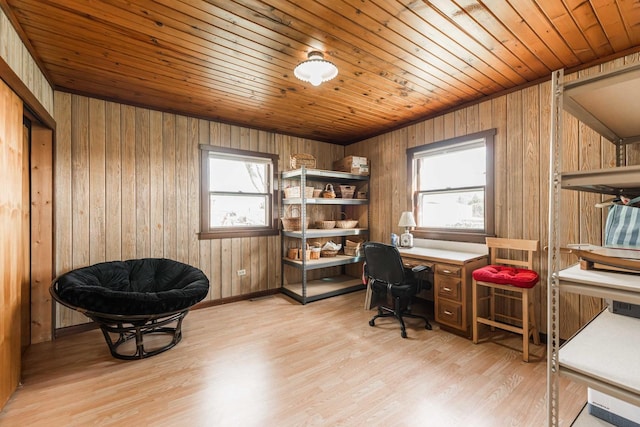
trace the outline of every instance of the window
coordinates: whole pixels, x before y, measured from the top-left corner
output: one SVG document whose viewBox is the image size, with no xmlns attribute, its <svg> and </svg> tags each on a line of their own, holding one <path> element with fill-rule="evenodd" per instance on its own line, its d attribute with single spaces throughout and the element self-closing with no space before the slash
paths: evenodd
<svg viewBox="0 0 640 427">
<path fill-rule="evenodd" d="M 495 129 L 460 137 L 412 148 L 407 150 L 410 177 L 412 181 L 412 197 L 417 226 L 413 234 L 417 237 L 435 239 L 475 242 L 484 243 L 484 237 L 494 235 L 493 164 L 493 143 Z"/>
<path fill-rule="evenodd" d="M 255 236 L 262 235 L 274 235 L 278 233 L 276 209 L 275 205 L 274 176 L 277 176 L 277 166 L 278 156 L 274 155 L 205 145 L 201 145 L 201 232 L 200 239 Z"/>
</svg>

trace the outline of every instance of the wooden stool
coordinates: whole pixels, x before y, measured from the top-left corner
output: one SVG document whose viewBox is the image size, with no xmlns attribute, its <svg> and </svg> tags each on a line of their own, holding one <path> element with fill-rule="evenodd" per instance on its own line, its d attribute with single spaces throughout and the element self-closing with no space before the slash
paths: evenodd
<svg viewBox="0 0 640 427">
<path fill-rule="evenodd" d="M 473 342 L 478 344 L 478 324 L 482 323 L 491 326 L 492 330 L 498 328 L 523 335 L 523 360 L 528 363 L 529 357 L 529 339 L 532 335 L 535 345 L 540 345 L 539 333 L 533 308 L 532 290 L 539 280 L 539 276 L 533 269 L 533 254 L 539 250 L 539 241 L 501 238 L 486 238 L 486 242 L 490 256 L 490 265 L 475 270 L 472 274 L 472 308 Z M 522 319 L 508 314 L 496 312 L 496 297 L 517 301 L 521 303 L 522 311 Z M 524 260 L 498 257 L 498 249 L 527 254 Z M 488 315 L 482 317 L 479 313 L 479 305 L 480 301 L 489 301 Z M 479 287 L 486 288 L 486 295 L 479 295 Z"/>
</svg>

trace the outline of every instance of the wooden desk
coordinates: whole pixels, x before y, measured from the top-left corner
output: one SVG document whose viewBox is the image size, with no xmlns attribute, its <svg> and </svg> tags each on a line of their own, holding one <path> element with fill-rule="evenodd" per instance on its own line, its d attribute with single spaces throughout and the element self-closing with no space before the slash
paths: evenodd
<svg viewBox="0 0 640 427">
<path fill-rule="evenodd" d="M 434 273 L 433 290 L 433 296 L 435 312 L 435 321 L 444 329 L 471 338 L 471 287 L 472 279 L 471 274 L 474 270 L 487 264 L 488 260 L 487 255 L 483 254 L 422 247 L 415 247 L 410 249 L 398 248 L 406 266 L 425 265 L 431 267 Z"/>
</svg>

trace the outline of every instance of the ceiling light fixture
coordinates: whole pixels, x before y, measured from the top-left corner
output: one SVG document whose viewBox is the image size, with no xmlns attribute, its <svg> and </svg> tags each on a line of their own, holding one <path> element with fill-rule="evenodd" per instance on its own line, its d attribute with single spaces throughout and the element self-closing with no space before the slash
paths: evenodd
<svg viewBox="0 0 640 427">
<path fill-rule="evenodd" d="M 297 65 L 294 71 L 294 75 L 299 79 L 306 82 L 310 82 L 314 86 L 318 86 L 322 83 L 330 80 L 336 77 L 338 73 L 337 67 L 331 62 L 324 59 L 324 55 L 318 51 L 313 51 L 308 54 L 308 59 Z"/>
</svg>

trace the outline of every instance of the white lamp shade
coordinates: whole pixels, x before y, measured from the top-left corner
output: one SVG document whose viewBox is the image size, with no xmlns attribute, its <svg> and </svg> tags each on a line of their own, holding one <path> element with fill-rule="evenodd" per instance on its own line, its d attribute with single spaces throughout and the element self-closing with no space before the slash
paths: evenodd
<svg viewBox="0 0 640 427">
<path fill-rule="evenodd" d="M 338 73 L 337 67 L 329 61 L 325 60 L 323 55 L 321 52 L 313 51 L 308 54 L 308 60 L 301 63 L 294 69 L 294 75 L 299 79 L 306 82 L 310 82 L 312 85 L 317 86 L 336 77 Z"/>
<path fill-rule="evenodd" d="M 416 225 L 415 219 L 412 212 L 408 211 L 406 211 L 402 213 L 398 226 L 403 227 L 415 227 Z"/>
</svg>

